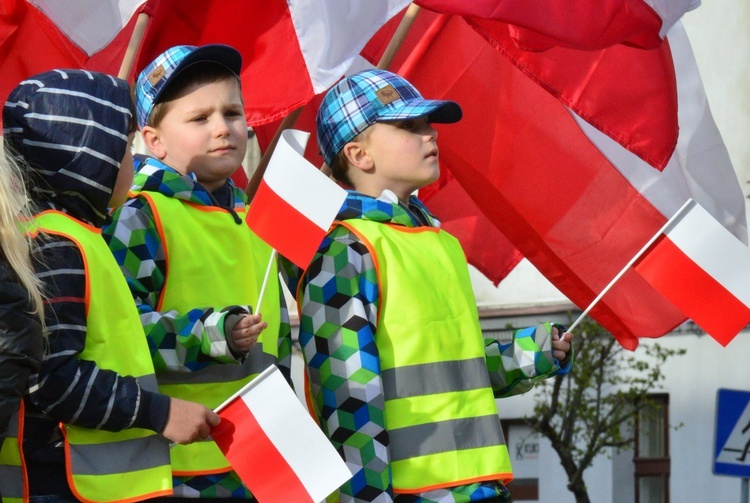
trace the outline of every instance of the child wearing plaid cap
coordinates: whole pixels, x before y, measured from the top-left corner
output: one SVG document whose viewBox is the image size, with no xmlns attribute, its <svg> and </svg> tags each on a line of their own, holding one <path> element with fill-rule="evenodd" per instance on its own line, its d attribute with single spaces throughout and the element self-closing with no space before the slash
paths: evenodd
<svg viewBox="0 0 750 503">
<path fill-rule="evenodd" d="M 571 368 L 570 335 L 549 323 L 517 331 L 509 344 L 483 338 L 464 254 L 457 240 L 439 227 L 439 222 L 412 193 L 439 178 L 437 134 L 432 123 L 453 123 L 461 119 L 461 109 L 456 102 L 424 99 L 408 81 L 390 72 L 369 69 L 344 79 L 327 92 L 317 115 L 318 142 L 324 158 L 336 179 L 352 187 L 335 223 L 299 282 L 300 340 L 311 385 L 311 400 L 321 425 L 355 475 L 340 490 L 340 501 L 418 501 L 422 502 L 506 501 L 509 496 L 505 485 L 512 477 L 510 460 L 501 429 L 495 399 L 529 390 L 535 381 L 567 372 Z"/>
<path fill-rule="evenodd" d="M 103 233 L 127 280 L 148 339 L 160 390 L 171 396 L 195 400 L 213 409 L 274 363 L 290 378 L 291 348 L 290 329 L 282 291 L 276 275 L 272 275 L 263 297 L 264 313 L 253 313 L 252 305 L 258 302 L 264 275 L 273 251 L 246 226 L 247 195 L 228 178 L 241 166 L 247 146 L 247 127 L 240 84 L 241 56 L 234 48 L 224 45 L 175 46 L 162 53 L 139 74 L 135 87 L 137 121 L 144 141 L 151 154 L 138 168 L 128 202 L 113 214 L 113 222 Z M 248 500 L 253 498 L 211 439 L 188 446 L 173 446 L 170 451 L 174 476 L 174 497 Z"/>
</svg>

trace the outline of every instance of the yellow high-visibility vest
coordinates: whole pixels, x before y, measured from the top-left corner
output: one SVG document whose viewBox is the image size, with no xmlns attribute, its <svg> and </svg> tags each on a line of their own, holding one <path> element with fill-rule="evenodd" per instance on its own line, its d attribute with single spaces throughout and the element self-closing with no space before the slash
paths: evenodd
<svg viewBox="0 0 750 503">
<path fill-rule="evenodd" d="M 175 310 L 183 314 L 191 309 L 212 307 L 219 310 L 232 305 L 255 305 L 258 301 L 264 275 L 273 250 L 252 232 L 245 223 L 246 210 L 236 211 L 242 221 L 240 225 L 223 209 L 192 204 L 154 192 L 133 192 L 144 199 L 151 208 L 166 254 L 167 276 L 157 307 L 158 311 Z M 174 371 L 156 371 L 160 391 L 170 396 L 201 403 L 213 410 L 270 365 L 278 363 L 278 339 L 280 323 L 280 292 L 277 278 L 275 258 L 262 303 L 263 319 L 268 325 L 242 364 L 216 364 L 194 372 Z M 232 468 L 214 441 L 209 438 L 189 445 L 176 445 L 170 450 L 173 474 L 184 476 L 227 472 Z"/>
<path fill-rule="evenodd" d="M 86 283 L 86 339 L 84 348 L 77 358 L 95 362 L 99 368 L 115 371 L 119 374 L 136 377 L 144 390 L 158 391 L 150 354 L 138 313 L 120 269 L 101 235 L 101 230 L 83 223 L 61 212 L 50 210 L 38 214 L 29 228 L 31 233 L 35 233 L 34 226 L 47 234 L 63 236 L 76 244 L 83 257 Z M 172 493 L 171 469 L 167 442 L 153 431 L 135 428 L 112 432 L 65 424 L 62 429 L 65 440 L 66 469 L 72 492 L 80 500 L 90 502 L 136 501 Z M 11 431 L 14 436 L 6 440 L 0 458 L 0 463 L 19 474 L 21 478 L 0 477 L 0 490 L 5 501 L 28 501 L 28 490 L 22 455 L 23 424 L 22 413 L 13 417 Z"/>
<path fill-rule="evenodd" d="M 389 451 L 394 493 L 418 493 L 430 490 L 492 480 L 506 482 L 512 479 L 512 470 L 485 361 L 484 344 L 465 256 L 458 241 L 445 231 L 430 227 L 409 228 L 364 220 L 347 220 L 340 223 L 356 234 L 367 247 L 375 260 L 380 298 L 377 328 L 375 338 L 379 353 L 385 402 L 385 421 L 390 441 Z"/>
</svg>

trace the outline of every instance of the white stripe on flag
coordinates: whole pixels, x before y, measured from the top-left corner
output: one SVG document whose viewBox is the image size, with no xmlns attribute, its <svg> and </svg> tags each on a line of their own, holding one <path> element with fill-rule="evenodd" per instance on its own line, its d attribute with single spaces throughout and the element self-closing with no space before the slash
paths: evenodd
<svg viewBox="0 0 750 503">
<path fill-rule="evenodd" d="M 309 493 L 313 501 L 322 501 L 334 490 L 351 478 L 351 474 L 345 463 L 302 405 L 276 368 L 272 367 L 273 371 L 259 375 L 251 384 L 251 390 L 243 395 L 242 399 L 251 411 L 269 439 L 285 459 Z"/>
<path fill-rule="evenodd" d="M 588 137 L 622 175 L 666 218 L 673 216 L 686 200 L 692 198 L 706 209 L 742 242 L 748 243 L 744 198 L 726 148 L 711 114 L 700 77 L 687 36 L 679 21 L 668 34 L 673 57 L 678 87 L 678 116 L 680 132 L 676 148 L 666 168 L 660 172 L 573 113 L 570 113 Z M 723 194 L 718 199 L 715 194 Z"/>
<path fill-rule="evenodd" d="M 310 135 L 306 132 L 291 129 L 283 131 L 263 178 L 266 184 L 280 197 L 320 228 L 326 231 L 336 216 L 346 196 L 346 191 L 330 179 L 303 157 L 305 147 Z"/>
<path fill-rule="evenodd" d="M 694 10 L 700 6 L 702 0 L 644 0 L 644 2 L 653 8 L 662 19 L 662 27 L 659 34 L 663 39 L 671 27 L 681 18 L 684 13 Z"/>
<path fill-rule="evenodd" d="M 750 308 L 750 249 L 741 242 L 729 232 L 699 204 L 695 205 L 680 219 L 664 232 L 669 239 L 687 256 L 744 304 Z"/>
<path fill-rule="evenodd" d="M 297 36 L 302 54 L 308 69 L 315 94 L 323 92 L 340 78 L 346 71 L 356 56 L 380 27 L 409 4 L 410 0 L 370 0 L 366 1 L 336 0 L 287 0 L 288 7 Z"/>
<path fill-rule="evenodd" d="M 28 0 L 41 11 L 74 43 L 90 56 L 107 46 L 123 28 L 128 22 L 134 13 L 147 0 Z"/>
</svg>

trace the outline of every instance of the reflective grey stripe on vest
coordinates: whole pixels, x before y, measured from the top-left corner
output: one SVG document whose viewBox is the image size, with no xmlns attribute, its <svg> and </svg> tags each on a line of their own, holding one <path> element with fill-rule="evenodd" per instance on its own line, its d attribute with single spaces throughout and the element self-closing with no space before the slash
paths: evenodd
<svg viewBox="0 0 750 503">
<path fill-rule="evenodd" d="M 107 475 L 122 472 L 124 466 L 129 471 L 143 470 L 171 464 L 170 463 L 169 451 L 165 444 L 169 441 L 158 435 L 151 435 L 146 437 L 105 444 L 71 445 L 72 472 L 76 475 Z"/>
<path fill-rule="evenodd" d="M 195 371 L 190 372 L 166 370 L 156 373 L 159 384 L 200 384 L 230 382 L 236 381 L 261 372 L 273 364 L 277 363 L 277 358 L 262 351 L 262 343 L 257 343 L 242 364 L 226 364 L 214 365 Z"/>
<path fill-rule="evenodd" d="M 392 461 L 397 461 L 425 455 L 505 444 L 498 415 L 493 415 L 436 422 L 389 430 L 390 445 L 389 449 Z"/>
<path fill-rule="evenodd" d="M 23 480 L 21 468 L 17 466 L 0 465 L 0 492 L 3 498 L 12 498 L 23 499 Z"/>
<path fill-rule="evenodd" d="M 0 464 L 0 495 L 6 498 L 23 498 L 23 480 L 22 471 L 20 466 L 12 466 Z M 18 435 L 18 410 L 11 415 L 7 431 L 7 438 L 17 439 Z M 0 448 L 3 446 L 0 443 Z"/>
<path fill-rule="evenodd" d="M 401 398 L 460 391 L 464 391 L 491 387 L 484 357 L 465 360 L 452 361 L 406 366 L 383 370 L 381 376 L 383 383 L 384 395 L 387 400 Z"/>
</svg>

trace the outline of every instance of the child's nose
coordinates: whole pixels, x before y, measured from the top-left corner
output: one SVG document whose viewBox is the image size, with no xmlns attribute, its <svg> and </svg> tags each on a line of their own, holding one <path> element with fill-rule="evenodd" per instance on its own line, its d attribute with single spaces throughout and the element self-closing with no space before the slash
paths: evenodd
<svg viewBox="0 0 750 503">
<path fill-rule="evenodd" d="M 215 126 L 215 131 L 218 136 L 225 136 L 229 135 L 231 130 L 228 121 L 222 118 L 217 120 Z"/>
</svg>

